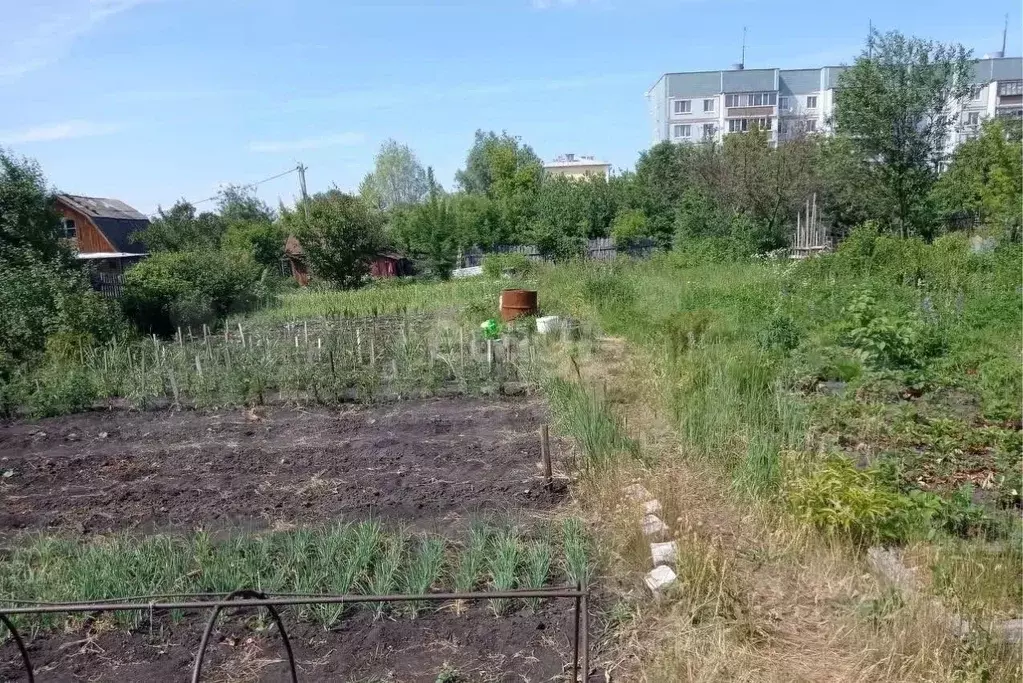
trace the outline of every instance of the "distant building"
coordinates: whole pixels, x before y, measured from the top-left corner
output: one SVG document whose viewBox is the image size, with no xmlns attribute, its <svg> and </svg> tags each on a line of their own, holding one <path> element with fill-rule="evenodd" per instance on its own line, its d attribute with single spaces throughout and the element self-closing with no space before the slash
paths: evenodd
<svg viewBox="0 0 1023 683">
<path fill-rule="evenodd" d="M 559 175 L 574 179 L 580 179 L 593 176 L 602 176 L 606 179 L 610 177 L 611 164 L 596 159 L 592 156 L 566 154 L 557 157 L 554 161 L 543 164 L 546 172 L 551 175 Z"/>
<path fill-rule="evenodd" d="M 840 75 L 847 67 L 838 66 L 804 69 L 744 69 L 742 65 L 737 65 L 731 70 L 671 73 L 663 74 L 646 94 L 650 108 L 654 144 L 667 140 L 677 142 L 720 141 L 727 133 L 748 131 L 754 125 L 768 131 L 772 143 L 806 133 L 825 132 L 834 112 L 835 94 Z M 971 80 L 972 89 L 968 101 L 963 103 L 948 142 L 948 151 L 977 132 L 980 122 L 988 117 L 1023 117 L 1023 58 L 1002 58 L 997 54 L 974 62 Z"/>
<path fill-rule="evenodd" d="M 151 224 L 148 217 L 120 200 L 64 194 L 59 194 L 55 197 L 57 210 L 60 215 L 65 238 L 73 243 L 77 251 L 77 257 L 91 264 L 93 287 L 104 293 L 118 295 L 120 290 L 120 276 L 126 269 L 146 256 L 147 252 L 146 246 L 134 238 Z"/>
<path fill-rule="evenodd" d="M 302 247 L 298 240 L 292 235 L 287 238 L 284 248 L 284 253 L 281 263 L 282 274 L 292 276 L 300 286 L 308 286 L 311 276 Z M 390 251 L 380 251 L 370 264 L 370 276 L 378 278 L 398 277 L 412 275 L 414 268 L 411 260 L 396 252 Z"/>
</svg>

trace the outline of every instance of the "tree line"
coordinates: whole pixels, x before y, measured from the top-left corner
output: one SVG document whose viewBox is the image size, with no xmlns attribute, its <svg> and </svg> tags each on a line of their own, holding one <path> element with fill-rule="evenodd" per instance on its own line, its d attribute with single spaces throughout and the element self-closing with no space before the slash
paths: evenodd
<svg viewBox="0 0 1023 683">
<path fill-rule="evenodd" d="M 640 153 L 634 170 L 578 181 L 548 174 L 531 146 L 510 132 L 478 131 L 452 186 L 446 190 L 409 147 L 391 139 L 382 145 L 357 192 L 347 193 L 335 187 L 302 200 L 293 207 L 270 207 L 243 186 L 224 189 L 212 210 L 203 211 L 183 200 L 157 212 L 149 228 L 137 236 L 151 256 L 126 274 L 122 310 L 139 330 L 166 334 L 180 324 L 199 325 L 248 308 L 281 286 L 278 269 L 287 236 L 298 238 L 311 270 L 321 283 L 353 288 L 367 282 L 372 258 L 388 247 L 414 258 L 425 276 L 449 277 L 461 250 L 530 243 L 554 261 L 579 255 L 587 239 L 611 236 L 621 244 L 648 237 L 663 248 L 698 251 L 705 258 L 738 259 L 787 246 L 799 208 L 815 194 L 822 222 L 838 237 L 864 222 L 893 235 L 931 239 L 953 226 L 976 223 L 998 234 L 1020 239 L 1023 178 L 1020 122 L 985 121 L 979 135 L 946 155 L 947 141 L 956 131 L 956 112 L 948 103 L 964 101 L 969 91 L 970 53 L 961 47 L 889 33 L 872 33 L 863 52 L 842 75 L 836 91 L 835 114 L 824 133 L 811 133 L 771 144 L 768 130 L 726 134 L 723 141 L 686 145 L 664 142 Z M 0 364 L 19 361 L 65 339 L 99 339 L 112 333 L 113 305 L 89 292 L 84 271 L 63 243 L 51 193 L 37 164 L 0 150 L 0 312 Z"/>
</svg>

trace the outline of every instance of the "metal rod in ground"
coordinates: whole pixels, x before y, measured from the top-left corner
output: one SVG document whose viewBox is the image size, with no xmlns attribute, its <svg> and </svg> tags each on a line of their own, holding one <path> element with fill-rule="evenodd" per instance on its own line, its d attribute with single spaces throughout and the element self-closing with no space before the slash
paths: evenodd
<svg viewBox="0 0 1023 683">
<path fill-rule="evenodd" d="M 581 657 L 582 661 L 581 666 L 582 678 L 581 676 L 582 683 L 588 683 L 589 677 L 589 660 L 588 637 L 588 606 L 587 593 L 583 592 L 579 599 L 580 601 L 582 614 L 580 631 L 581 639 Z"/>
<path fill-rule="evenodd" d="M 23 641 L 18 631 L 6 615 L 0 613 L 0 622 L 6 626 L 19 651 L 26 673 L 28 683 L 34 683 L 34 673 L 30 657 Z"/>
<path fill-rule="evenodd" d="M 321 604 L 353 604 L 371 602 L 439 601 L 543 598 L 576 598 L 584 594 L 581 590 L 563 588 L 559 589 L 538 589 L 458 593 L 363 595 L 337 594 L 234 600 L 204 600 L 173 602 L 148 602 L 51 604 L 9 608 L 0 606 L 0 615 L 62 613 L 77 613 L 99 611 L 168 610 L 177 609 L 207 609 L 220 605 L 228 607 L 251 607 L 269 605 L 279 606 Z"/>
<path fill-rule="evenodd" d="M 221 611 L 226 605 L 221 603 L 214 607 L 202 636 L 199 648 L 196 656 L 191 683 L 199 683 L 205 655 L 213 629 Z M 270 605 L 264 605 L 277 626 L 286 652 L 292 683 L 298 683 L 297 672 L 292 648 L 285 628 L 276 609 Z M 252 597 L 258 599 L 267 597 L 263 594 L 252 590 L 243 589 L 230 593 L 223 602 L 231 601 L 235 596 Z"/>
<path fill-rule="evenodd" d="M 574 602 L 574 617 L 573 648 L 572 683 L 577 683 L 578 679 L 580 644 L 581 604 L 581 597 L 577 597 Z"/>
<path fill-rule="evenodd" d="M 545 423 L 541 428 L 541 454 L 545 473 L 546 485 L 549 492 L 553 492 L 553 478 L 552 465 L 550 453 L 549 434 L 549 426 Z"/>
</svg>

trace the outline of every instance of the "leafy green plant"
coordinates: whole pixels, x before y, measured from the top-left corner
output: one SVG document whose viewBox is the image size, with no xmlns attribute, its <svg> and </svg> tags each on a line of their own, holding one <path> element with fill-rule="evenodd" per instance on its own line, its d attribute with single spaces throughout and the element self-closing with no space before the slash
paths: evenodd
<svg viewBox="0 0 1023 683">
<path fill-rule="evenodd" d="M 879 309 L 875 299 L 870 293 L 864 292 L 855 298 L 844 311 L 849 318 L 848 337 L 851 345 L 859 352 L 866 363 L 876 369 L 919 369 L 925 362 L 923 338 L 923 324 L 916 315 L 898 316 L 890 315 Z"/>
<path fill-rule="evenodd" d="M 493 279 L 499 279 L 506 275 L 518 278 L 528 277 L 531 267 L 531 263 L 525 254 L 513 252 L 495 253 L 488 254 L 484 257 L 482 266 L 484 275 Z"/>
<path fill-rule="evenodd" d="M 524 588 L 539 589 L 546 585 L 552 567 L 553 553 L 551 542 L 548 536 L 544 535 L 527 543 L 525 548 L 522 577 L 519 582 L 520 586 Z M 539 608 L 541 600 L 537 597 L 526 601 L 534 611 Z"/>
<path fill-rule="evenodd" d="M 941 500 L 933 494 L 915 490 L 905 494 L 883 488 L 871 470 L 858 470 L 850 459 L 836 456 L 788 479 L 785 484 L 785 499 L 791 511 L 799 518 L 829 533 L 842 535 L 859 544 L 902 542 L 927 535 L 930 523 L 942 510 Z"/>
<path fill-rule="evenodd" d="M 592 567 L 590 553 L 590 542 L 582 522 L 579 518 L 569 517 L 564 520 L 562 526 L 562 535 L 564 550 L 566 576 L 571 584 L 585 587 L 589 586 L 592 576 Z"/>
</svg>

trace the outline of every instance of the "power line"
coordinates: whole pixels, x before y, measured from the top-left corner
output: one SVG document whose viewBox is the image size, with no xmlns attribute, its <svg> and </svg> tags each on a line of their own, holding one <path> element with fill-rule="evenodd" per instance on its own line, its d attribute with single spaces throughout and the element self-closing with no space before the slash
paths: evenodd
<svg viewBox="0 0 1023 683">
<path fill-rule="evenodd" d="M 264 179 L 250 184 L 238 186 L 238 189 L 254 189 L 260 185 L 287 175 L 293 173 L 306 170 L 302 163 L 295 167 Z M 219 199 L 222 193 L 200 200 L 193 202 L 189 202 L 194 206 L 207 202 Z"/>
</svg>

